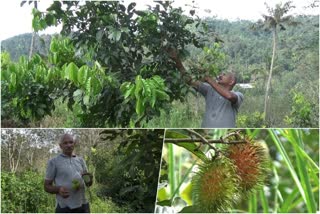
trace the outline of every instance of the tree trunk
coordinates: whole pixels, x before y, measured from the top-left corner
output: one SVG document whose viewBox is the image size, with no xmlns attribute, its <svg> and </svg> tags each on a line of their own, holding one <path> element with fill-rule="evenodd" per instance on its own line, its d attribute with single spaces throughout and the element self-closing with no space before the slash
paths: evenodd
<svg viewBox="0 0 320 214">
<path fill-rule="evenodd" d="M 31 60 L 32 55 L 33 51 L 34 41 L 36 33 L 37 32 L 33 31 L 32 36 L 30 47 L 29 54 L 29 60 Z M 34 1 L 34 8 L 37 9 L 37 1 Z"/>
<path fill-rule="evenodd" d="M 273 67 L 275 57 L 276 47 L 277 40 L 277 36 L 276 25 L 273 29 L 273 49 L 271 62 L 269 74 L 267 83 L 265 96 L 264 105 L 264 122 L 266 122 L 269 118 L 268 119 L 269 113 L 269 108 L 268 108 L 270 105 L 269 92 L 271 83 Z"/>
<path fill-rule="evenodd" d="M 33 31 L 32 36 L 29 52 L 29 60 L 31 60 L 32 55 L 33 51 L 34 41 L 35 35 L 35 31 L 34 33 Z"/>
</svg>

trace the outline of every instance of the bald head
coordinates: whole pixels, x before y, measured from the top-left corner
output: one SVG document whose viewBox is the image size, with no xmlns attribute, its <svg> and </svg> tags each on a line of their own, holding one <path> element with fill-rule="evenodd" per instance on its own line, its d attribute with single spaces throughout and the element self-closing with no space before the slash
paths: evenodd
<svg viewBox="0 0 320 214">
<path fill-rule="evenodd" d="M 75 146 L 75 141 L 72 135 L 68 134 L 63 134 L 60 139 L 60 143 L 59 144 L 61 149 L 63 153 L 64 154 L 71 157 Z"/>
<path fill-rule="evenodd" d="M 228 72 L 227 75 L 228 75 L 231 82 L 232 82 L 232 86 L 233 86 L 237 83 L 237 79 L 235 73 L 231 72 Z"/>
<path fill-rule="evenodd" d="M 64 135 L 63 133 L 60 137 L 59 144 L 63 143 L 65 141 L 74 141 L 74 137 L 70 134 L 66 133 Z"/>
<path fill-rule="evenodd" d="M 218 76 L 218 82 L 221 86 L 222 85 L 227 88 L 232 89 L 236 83 L 237 82 L 235 73 L 231 72 L 226 72 L 228 73 L 223 73 Z"/>
</svg>

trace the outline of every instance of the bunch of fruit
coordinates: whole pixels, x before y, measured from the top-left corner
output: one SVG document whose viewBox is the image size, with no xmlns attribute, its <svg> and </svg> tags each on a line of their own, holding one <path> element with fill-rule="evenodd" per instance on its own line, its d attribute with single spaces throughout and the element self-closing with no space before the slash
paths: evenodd
<svg viewBox="0 0 320 214">
<path fill-rule="evenodd" d="M 199 170 L 193 179 L 193 191 L 194 205 L 199 207 L 204 212 L 224 212 L 242 198 L 247 197 L 249 193 L 264 185 L 269 169 L 269 158 L 267 148 L 262 144 L 255 142 L 247 142 L 249 143 L 228 145 L 219 156 L 212 160 L 205 162 L 199 166 Z"/>
</svg>

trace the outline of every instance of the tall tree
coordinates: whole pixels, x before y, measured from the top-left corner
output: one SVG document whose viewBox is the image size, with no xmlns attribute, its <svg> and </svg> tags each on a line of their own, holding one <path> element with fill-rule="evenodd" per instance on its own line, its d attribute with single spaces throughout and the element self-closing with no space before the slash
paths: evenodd
<svg viewBox="0 0 320 214">
<path fill-rule="evenodd" d="M 266 29 L 271 30 L 273 39 L 273 42 L 272 55 L 269 73 L 266 88 L 264 103 L 264 121 L 266 122 L 268 118 L 268 106 L 270 105 L 270 101 L 269 94 L 271 82 L 274 63 L 275 57 L 276 52 L 277 42 L 278 29 L 282 30 L 286 30 L 285 25 L 294 25 L 297 23 L 293 21 L 293 17 L 290 15 L 285 15 L 291 10 L 289 9 L 294 8 L 291 1 L 289 1 L 282 4 L 283 3 L 278 4 L 273 8 L 269 7 L 265 2 L 266 8 L 267 6 L 268 14 L 264 14 L 262 15 L 264 19 L 263 22 L 260 22 L 261 26 L 265 28 Z"/>
<path fill-rule="evenodd" d="M 34 45 L 34 43 L 35 37 L 37 33 L 34 29 L 33 31 L 31 41 L 29 52 L 29 60 L 31 59 L 33 51 Z M 34 6 L 34 10 L 35 8 L 37 11 L 38 6 L 38 4 L 37 0 L 33 0 L 35 1 L 28 1 L 28 2 L 29 6 L 32 2 Z M 22 1 L 20 5 L 21 6 L 23 6 L 27 1 Z"/>
</svg>

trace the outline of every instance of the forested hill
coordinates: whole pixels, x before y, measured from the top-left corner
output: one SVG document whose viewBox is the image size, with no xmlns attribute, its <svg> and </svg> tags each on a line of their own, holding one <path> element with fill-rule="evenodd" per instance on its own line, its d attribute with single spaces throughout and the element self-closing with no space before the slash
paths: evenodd
<svg viewBox="0 0 320 214">
<path fill-rule="evenodd" d="M 235 70 L 241 73 L 240 78 L 245 82 L 250 81 L 250 78 L 255 78 L 260 74 L 267 71 L 270 66 L 272 51 L 272 34 L 270 31 L 266 31 L 252 28 L 255 23 L 249 21 L 243 20 L 232 22 L 225 20 L 221 20 L 207 19 L 209 30 L 217 33 L 224 43 L 224 49 L 229 59 L 228 63 L 233 65 Z M 275 74 L 281 71 L 293 71 L 299 63 L 298 62 L 311 55 L 317 58 L 319 43 L 318 45 L 319 31 L 319 16 L 298 16 L 300 17 L 295 17 L 294 22 L 298 22 L 296 26 L 289 26 L 284 30 L 280 31 L 278 35 L 279 39 L 277 46 L 277 59 L 275 65 Z"/>
<path fill-rule="evenodd" d="M 23 55 L 28 56 L 29 54 L 30 46 L 32 38 L 32 33 L 27 33 L 19 35 L 7 39 L 2 41 L 1 44 L 1 52 L 5 51 L 10 53 L 11 59 L 14 61 L 18 61 L 19 57 Z M 51 35 L 42 35 L 40 36 L 36 34 L 34 40 L 34 53 L 37 53 L 41 55 L 46 56 L 48 53 L 49 48 L 51 39 Z"/>
</svg>

